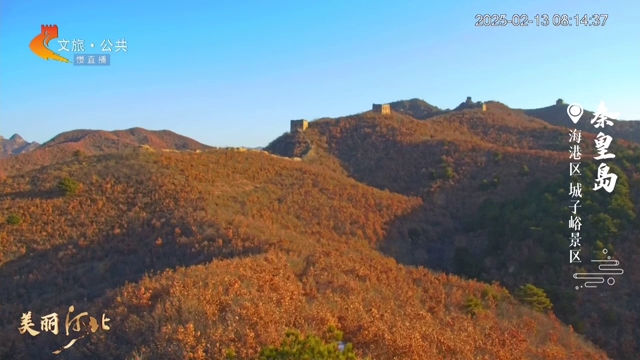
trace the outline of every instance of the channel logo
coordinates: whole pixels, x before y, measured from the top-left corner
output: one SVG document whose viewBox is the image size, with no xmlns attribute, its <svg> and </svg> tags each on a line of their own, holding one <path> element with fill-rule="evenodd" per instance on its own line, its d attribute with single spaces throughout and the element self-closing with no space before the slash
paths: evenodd
<svg viewBox="0 0 640 360">
<path fill-rule="evenodd" d="M 31 42 L 29 47 L 35 54 L 45 60 L 54 60 L 67 63 L 70 63 L 70 61 L 49 49 L 48 45 L 51 40 L 58 38 L 58 25 L 41 25 L 41 33 L 35 37 Z"/>
</svg>

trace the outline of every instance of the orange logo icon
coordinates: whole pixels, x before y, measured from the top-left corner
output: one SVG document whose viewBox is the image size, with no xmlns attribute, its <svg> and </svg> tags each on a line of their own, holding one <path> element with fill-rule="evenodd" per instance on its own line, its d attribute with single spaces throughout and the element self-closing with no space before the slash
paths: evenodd
<svg viewBox="0 0 640 360">
<path fill-rule="evenodd" d="M 31 42 L 29 47 L 36 55 L 46 60 L 55 60 L 63 62 L 70 63 L 70 61 L 49 49 L 48 45 L 51 40 L 58 38 L 58 29 L 57 25 L 41 25 L 41 33 L 34 38 Z"/>
</svg>

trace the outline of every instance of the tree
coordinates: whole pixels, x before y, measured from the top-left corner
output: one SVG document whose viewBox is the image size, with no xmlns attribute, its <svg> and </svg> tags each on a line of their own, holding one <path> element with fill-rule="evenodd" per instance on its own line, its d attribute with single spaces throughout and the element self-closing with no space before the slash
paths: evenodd
<svg viewBox="0 0 640 360">
<path fill-rule="evenodd" d="M 10 225 L 18 225 L 22 223 L 22 219 L 19 215 L 15 214 L 10 214 L 6 219 L 6 223 Z"/>
<path fill-rule="evenodd" d="M 444 171 L 444 178 L 448 180 L 452 179 L 455 175 L 454 169 L 448 166 L 447 166 Z"/>
<path fill-rule="evenodd" d="M 79 149 L 75 150 L 74 150 L 72 154 L 75 157 L 83 157 L 85 155 L 83 151 Z"/>
<path fill-rule="evenodd" d="M 357 360 L 352 344 L 345 344 L 341 342 L 343 333 L 332 326 L 327 329 L 332 340 L 328 345 L 321 339 L 313 335 L 303 337 L 298 330 L 289 330 L 279 347 L 271 346 L 262 349 L 259 355 L 259 360 L 312 360 Z"/>
<path fill-rule="evenodd" d="M 78 191 L 79 187 L 79 183 L 75 181 L 68 177 L 64 177 L 57 185 L 57 188 L 66 196 L 72 195 L 76 193 Z"/>
<path fill-rule="evenodd" d="M 522 286 L 516 291 L 515 295 L 518 300 L 532 307 L 535 311 L 544 312 L 548 311 L 552 309 L 553 305 L 544 290 L 537 287 L 531 284 L 527 284 Z"/>
<path fill-rule="evenodd" d="M 601 239 L 609 239 L 618 232 L 615 222 L 613 218 L 607 214 L 603 213 L 599 213 L 592 216 L 589 221 L 595 231 L 594 237 Z"/>
<path fill-rule="evenodd" d="M 484 310 L 484 308 L 483 304 L 481 300 L 474 296 L 470 296 L 465 300 L 464 307 L 465 305 L 465 310 L 469 315 L 474 316 L 475 316 Z"/>
<path fill-rule="evenodd" d="M 598 260 L 604 260 L 609 256 L 613 255 L 613 246 L 609 243 L 606 247 L 602 241 L 598 240 L 595 244 L 594 246 L 593 253 L 593 257 L 597 259 Z"/>
</svg>

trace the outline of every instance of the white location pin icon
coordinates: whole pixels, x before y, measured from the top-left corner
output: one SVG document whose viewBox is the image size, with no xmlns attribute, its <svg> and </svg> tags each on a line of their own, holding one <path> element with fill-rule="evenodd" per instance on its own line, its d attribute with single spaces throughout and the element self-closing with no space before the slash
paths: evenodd
<svg viewBox="0 0 640 360">
<path fill-rule="evenodd" d="M 581 105 L 576 103 L 572 104 L 570 104 L 567 108 L 567 112 L 569 116 L 575 125 L 578 122 L 581 117 L 583 113 L 583 109 Z"/>
</svg>

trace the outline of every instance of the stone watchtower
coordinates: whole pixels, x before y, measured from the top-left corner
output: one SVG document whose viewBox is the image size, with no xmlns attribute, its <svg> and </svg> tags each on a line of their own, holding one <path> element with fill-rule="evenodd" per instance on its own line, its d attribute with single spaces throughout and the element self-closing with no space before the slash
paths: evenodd
<svg viewBox="0 0 640 360">
<path fill-rule="evenodd" d="M 389 104 L 373 104 L 372 107 L 372 111 L 378 113 L 385 115 L 391 114 L 391 109 Z"/>
<path fill-rule="evenodd" d="M 290 131 L 292 134 L 297 132 L 301 132 L 305 131 L 308 127 L 308 121 L 304 119 L 300 119 L 302 120 L 291 120 Z"/>
<path fill-rule="evenodd" d="M 482 109 L 480 110 L 484 112 L 488 109 L 487 108 L 486 102 L 480 101 L 478 101 L 474 103 L 471 96 L 468 96 L 465 101 L 465 102 L 461 104 L 459 108 L 466 109 Z"/>
</svg>

